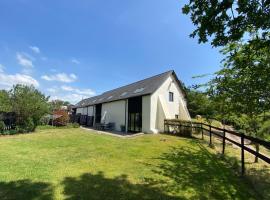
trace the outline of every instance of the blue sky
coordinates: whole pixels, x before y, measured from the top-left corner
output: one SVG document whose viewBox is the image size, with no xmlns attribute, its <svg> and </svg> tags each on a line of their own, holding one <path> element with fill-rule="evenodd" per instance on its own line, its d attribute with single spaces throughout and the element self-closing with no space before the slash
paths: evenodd
<svg viewBox="0 0 270 200">
<path fill-rule="evenodd" d="M 188 16 L 184 16 L 180 11 L 185 1 L 175 0 L 142 0 L 130 1 L 116 0 L 112 1 L 98 0 L 78 0 L 74 1 L 58 0 L 0 0 L 0 89 L 9 89 L 12 84 L 18 83 L 33 84 L 52 99 L 59 98 L 75 103 L 83 98 L 93 95 L 169 70 L 174 69 L 181 80 L 187 85 L 204 82 L 207 78 L 193 80 L 191 76 L 215 72 L 219 69 L 221 57 L 217 49 L 213 49 L 209 44 L 198 44 L 196 40 L 188 37 L 194 28 Z"/>
</svg>

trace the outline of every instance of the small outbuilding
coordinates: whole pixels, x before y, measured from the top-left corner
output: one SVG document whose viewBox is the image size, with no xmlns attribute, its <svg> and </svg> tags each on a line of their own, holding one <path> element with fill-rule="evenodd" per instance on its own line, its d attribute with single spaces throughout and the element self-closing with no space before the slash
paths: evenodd
<svg viewBox="0 0 270 200">
<path fill-rule="evenodd" d="M 190 120 L 190 116 L 187 107 L 183 86 L 173 70 L 166 72 L 116 89 L 115 89 L 94 97 L 88 98 L 81 101 L 74 106 L 76 116 L 80 116 L 81 125 L 94 126 L 101 123 L 106 124 L 114 124 L 113 128 L 117 131 L 133 132 L 156 133 L 164 131 L 164 119 L 173 119 Z"/>
</svg>

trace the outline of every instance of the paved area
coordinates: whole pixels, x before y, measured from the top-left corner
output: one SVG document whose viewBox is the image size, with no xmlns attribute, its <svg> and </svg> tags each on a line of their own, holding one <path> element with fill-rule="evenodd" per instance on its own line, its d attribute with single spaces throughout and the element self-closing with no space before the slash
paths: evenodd
<svg viewBox="0 0 270 200">
<path fill-rule="evenodd" d="M 80 126 L 82 127 L 79 127 L 85 130 L 93 132 L 98 134 L 102 134 L 114 136 L 122 138 L 130 138 L 139 136 L 145 134 L 143 133 L 126 133 L 118 131 L 107 131 L 97 130 L 92 128 Z"/>
</svg>

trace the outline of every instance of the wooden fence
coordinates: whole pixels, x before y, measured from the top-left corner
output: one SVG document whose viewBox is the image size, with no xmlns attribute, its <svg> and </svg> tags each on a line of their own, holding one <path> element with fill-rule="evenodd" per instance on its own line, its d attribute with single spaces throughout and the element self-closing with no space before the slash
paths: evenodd
<svg viewBox="0 0 270 200">
<path fill-rule="evenodd" d="M 175 120 L 165 119 L 164 124 L 164 132 L 170 134 L 182 135 L 187 136 L 192 134 L 192 131 L 197 130 L 202 136 L 203 140 L 206 133 L 209 137 L 209 146 L 213 145 L 212 141 L 212 137 L 214 136 L 222 140 L 222 154 L 226 153 L 225 152 L 226 142 L 227 141 L 237 146 L 241 149 L 241 172 L 243 176 L 245 173 L 245 151 L 250 153 L 264 161 L 270 165 L 270 155 L 269 157 L 245 145 L 245 141 L 249 141 L 253 144 L 261 145 L 265 147 L 266 149 L 270 150 L 270 142 L 266 141 L 250 136 L 237 132 L 217 127 L 207 124 L 199 122 L 183 121 L 179 120 Z M 228 137 L 228 134 L 238 137 L 241 141 L 239 142 Z"/>
</svg>

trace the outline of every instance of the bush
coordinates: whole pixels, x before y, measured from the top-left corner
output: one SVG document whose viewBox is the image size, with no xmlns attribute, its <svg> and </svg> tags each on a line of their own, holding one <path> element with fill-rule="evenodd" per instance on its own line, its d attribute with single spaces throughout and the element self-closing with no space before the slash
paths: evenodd
<svg viewBox="0 0 270 200">
<path fill-rule="evenodd" d="M 264 122 L 259 130 L 259 134 L 262 138 L 266 137 L 267 139 L 270 135 L 270 120 L 268 120 Z"/>
<path fill-rule="evenodd" d="M 39 125 L 48 125 L 50 121 L 50 115 L 46 115 L 42 117 L 39 122 Z"/>
<path fill-rule="evenodd" d="M 5 127 L 5 123 L 2 121 L 0 121 L 0 132 L 4 132 L 3 131 Z"/>
<path fill-rule="evenodd" d="M 41 125 L 36 127 L 38 128 L 36 129 L 41 130 L 53 129 L 57 128 L 51 125 Z"/>
<path fill-rule="evenodd" d="M 78 123 L 72 123 L 73 128 L 79 128 L 80 126 L 80 124 Z"/>
<path fill-rule="evenodd" d="M 69 120 L 69 116 L 67 112 L 68 111 L 61 110 L 57 110 L 59 111 L 55 111 L 53 114 L 54 116 L 58 116 L 57 118 L 53 120 L 53 125 L 60 126 L 66 126 L 68 124 Z"/>
<path fill-rule="evenodd" d="M 18 131 L 14 129 L 15 130 L 9 130 L 9 134 L 12 135 L 19 133 L 18 132 Z"/>
<path fill-rule="evenodd" d="M 81 126 L 77 123 L 68 123 L 66 127 L 67 128 L 79 128 Z"/>
<path fill-rule="evenodd" d="M 17 129 L 16 130 L 20 133 L 25 133 L 32 132 L 34 131 L 36 127 L 34 123 L 32 118 L 26 118 L 28 119 L 24 120 L 22 124 L 17 125 Z"/>
</svg>

